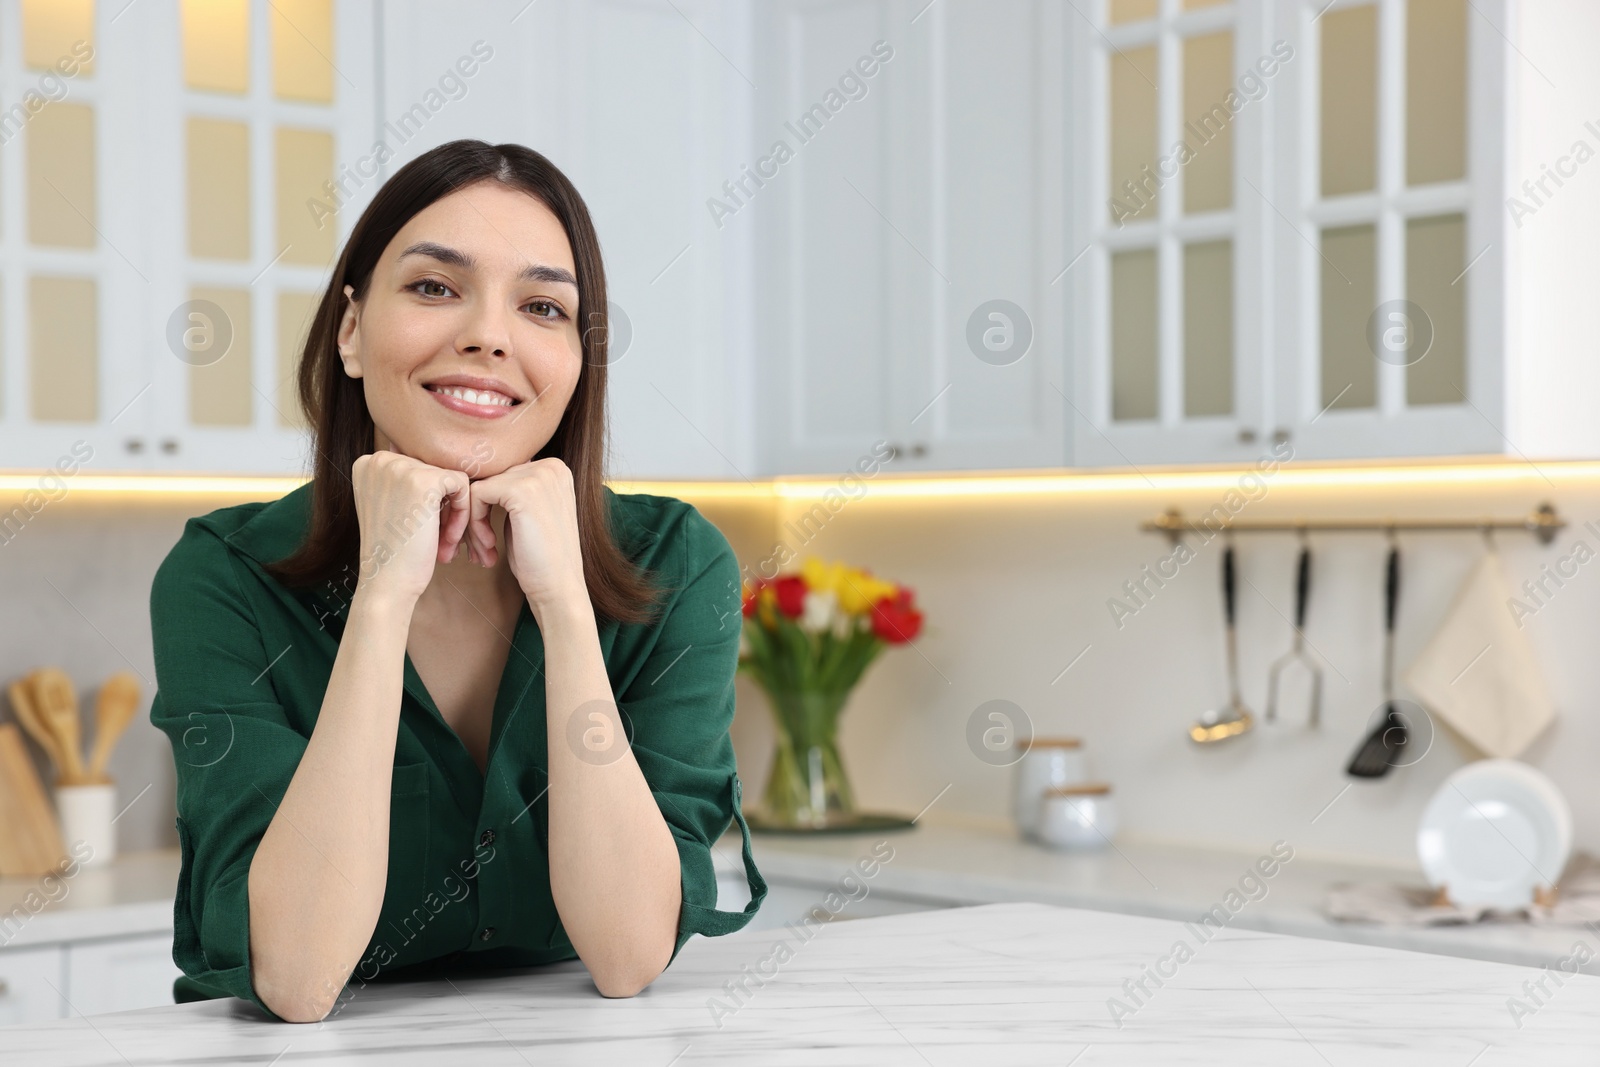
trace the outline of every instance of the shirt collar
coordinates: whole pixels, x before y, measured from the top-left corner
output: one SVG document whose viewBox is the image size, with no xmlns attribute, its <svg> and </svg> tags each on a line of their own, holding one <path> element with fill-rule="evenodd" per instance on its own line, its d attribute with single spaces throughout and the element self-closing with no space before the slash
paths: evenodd
<svg viewBox="0 0 1600 1067">
<path fill-rule="evenodd" d="M 255 515 L 222 539 L 234 549 L 263 565 L 283 559 L 297 548 L 309 525 L 313 483 L 308 481 L 295 489 L 258 509 Z"/>
</svg>

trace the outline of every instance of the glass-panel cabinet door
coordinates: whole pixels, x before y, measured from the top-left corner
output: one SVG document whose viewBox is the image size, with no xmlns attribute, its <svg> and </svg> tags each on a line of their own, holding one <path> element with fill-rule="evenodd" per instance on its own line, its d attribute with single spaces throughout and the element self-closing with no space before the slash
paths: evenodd
<svg viewBox="0 0 1600 1067">
<path fill-rule="evenodd" d="M 1505 445 L 1496 421 L 1502 411 L 1500 313 L 1503 265 L 1495 233 L 1498 206 L 1495 164 L 1502 150 L 1494 111 L 1503 105 L 1487 88 L 1499 83 L 1498 31 L 1465 0 L 1357 0 L 1331 5 L 1307 2 L 1282 5 L 1277 29 L 1298 55 L 1296 76 L 1286 80 L 1275 134 L 1284 148 L 1281 187 L 1290 194 L 1272 245 L 1285 287 L 1274 334 L 1283 365 L 1275 397 L 1275 424 L 1301 458 L 1499 452 Z"/>
<path fill-rule="evenodd" d="M 296 378 L 306 334 L 345 235 L 380 182 L 371 169 L 374 146 L 373 6 L 365 0 L 182 0 L 145 10 L 152 102 L 147 111 L 151 173 L 160 177 L 150 208 L 159 271 L 144 316 L 162 403 L 155 447 L 161 470 L 294 474 L 309 472 L 309 441 Z"/>
<path fill-rule="evenodd" d="M 1258 236 L 1263 212 L 1265 99 L 1278 64 L 1262 35 L 1262 4 L 1250 0 L 1107 0 L 1095 26 L 1076 19 L 1074 54 L 1079 97 L 1092 105 L 1075 118 L 1072 184 L 1074 260 L 1065 277 L 1071 288 L 1075 397 L 1068 400 L 1076 465 L 1251 460 L 1263 451 L 1263 263 Z"/>
<path fill-rule="evenodd" d="M 140 119 L 136 101 L 117 88 L 130 72 L 123 57 L 136 54 L 133 31 L 113 24 L 92 0 L 14 0 L 0 5 L 0 305 L 0 467 L 67 470 L 112 470 L 139 462 L 118 447 L 122 431 L 139 432 L 148 417 L 149 402 L 143 352 L 136 333 L 113 326 L 136 317 L 148 275 L 136 209 L 138 183 L 107 180 L 109 171 L 136 149 L 132 134 Z"/>
</svg>

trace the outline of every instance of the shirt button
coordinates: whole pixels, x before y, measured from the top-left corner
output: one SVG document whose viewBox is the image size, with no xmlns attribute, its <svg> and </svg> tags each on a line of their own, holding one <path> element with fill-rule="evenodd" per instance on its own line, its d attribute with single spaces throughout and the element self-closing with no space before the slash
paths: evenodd
<svg viewBox="0 0 1600 1067">
<path fill-rule="evenodd" d="M 481 834 L 479 840 L 479 844 L 486 847 L 492 845 L 496 838 L 495 832 L 491 829 L 486 829 Z"/>
<path fill-rule="evenodd" d="M 495 928 L 491 926 L 492 927 L 485 927 L 480 934 L 480 940 L 486 942 L 491 940 L 495 934 Z"/>
</svg>

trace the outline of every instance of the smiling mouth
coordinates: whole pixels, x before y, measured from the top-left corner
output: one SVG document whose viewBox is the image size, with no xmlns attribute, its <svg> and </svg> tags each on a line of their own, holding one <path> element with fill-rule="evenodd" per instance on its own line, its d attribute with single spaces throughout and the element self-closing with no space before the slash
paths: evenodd
<svg viewBox="0 0 1600 1067">
<path fill-rule="evenodd" d="M 470 404 L 486 407 L 497 407 L 510 408 L 521 404 L 519 400 L 498 392 L 486 390 L 476 390 L 459 386 L 447 386 L 423 385 L 424 388 L 439 395 L 452 397 Z"/>
</svg>

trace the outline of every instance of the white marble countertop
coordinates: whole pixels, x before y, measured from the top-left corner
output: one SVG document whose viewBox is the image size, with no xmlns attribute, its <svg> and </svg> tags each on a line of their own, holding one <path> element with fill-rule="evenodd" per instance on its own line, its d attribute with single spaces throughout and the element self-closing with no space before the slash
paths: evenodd
<svg viewBox="0 0 1600 1067">
<path fill-rule="evenodd" d="M 274 1023 L 240 1000 L 212 1001 L 5 1029 L 0 1037 L 6 1061 L 38 1067 L 237 1064 L 548 1065 L 655 1067 L 709 1063 L 780 1065 L 1129 1064 L 1442 1064 L 1590 1064 L 1600 1032 L 1600 978 L 1564 975 L 1519 1019 L 1507 1007 L 1536 975 L 1521 967 L 1228 928 L 1204 940 L 1180 922 L 1035 904 L 1004 904 L 827 923 L 809 934 L 755 929 L 689 943 L 669 970 L 637 998 L 600 998 L 580 964 L 365 987 L 319 1025 Z M 729 993 L 742 977 L 747 993 Z"/>
<path fill-rule="evenodd" d="M 1065 853 L 1018 839 L 1013 832 L 958 827 L 925 820 L 909 831 L 884 834 L 896 853 L 868 883 L 869 893 L 949 905 L 1028 901 L 1190 921 L 1220 902 L 1250 869 L 1258 855 L 1118 839 L 1115 849 Z M 1424 928 L 1337 922 L 1323 912 L 1328 887 L 1340 882 L 1389 881 L 1425 885 L 1421 873 L 1391 866 L 1338 863 L 1297 856 L 1263 882 L 1266 892 L 1231 915 L 1230 927 L 1438 953 L 1465 958 L 1540 966 L 1568 956 L 1577 940 L 1588 942 L 1594 955 L 1581 969 L 1600 975 L 1600 935 L 1580 927 L 1498 922 Z M 821 897 L 878 838 L 870 834 L 822 835 L 752 834 L 752 851 L 762 875 L 781 884 L 815 886 Z M 716 851 L 719 869 L 737 872 L 740 840 L 736 833 L 722 839 Z"/>
<path fill-rule="evenodd" d="M 122 854 L 103 867 L 80 868 L 71 876 L 18 877 L 0 878 L 0 949 L 69 941 L 172 932 L 174 894 L 180 867 L 180 852 L 175 849 Z"/>
<path fill-rule="evenodd" d="M 885 835 L 896 853 L 867 884 L 868 892 L 946 905 L 1030 901 L 1188 921 L 1221 901 L 1256 857 L 1246 854 L 1118 839 L 1117 850 L 1067 854 L 1022 841 L 1002 831 L 947 826 L 924 819 L 913 831 Z M 1298 856 L 1265 882 L 1267 893 L 1232 915 L 1230 927 L 1419 950 L 1475 959 L 1540 966 L 1569 955 L 1576 940 L 1586 940 L 1596 951 L 1582 969 L 1600 975 L 1600 938 L 1581 928 L 1494 923 L 1454 927 L 1412 928 L 1334 922 L 1321 912 L 1328 887 L 1336 882 L 1393 879 L 1421 882 L 1420 874 L 1388 866 L 1335 863 Z M 53 890 L 38 879 L 0 878 L 0 949 L 68 941 L 170 932 L 179 857 L 176 849 L 123 854 L 109 867 L 85 869 Z M 867 834 L 809 837 L 756 834 L 751 845 L 762 873 L 777 883 L 818 888 L 819 900 L 876 839 Z M 737 833 L 718 842 L 717 864 L 731 884 L 743 884 Z M 30 892 L 45 905 L 35 913 L 26 906 Z M 720 903 L 723 908 L 743 906 L 741 900 Z"/>
</svg>

